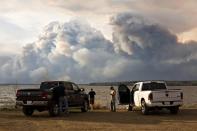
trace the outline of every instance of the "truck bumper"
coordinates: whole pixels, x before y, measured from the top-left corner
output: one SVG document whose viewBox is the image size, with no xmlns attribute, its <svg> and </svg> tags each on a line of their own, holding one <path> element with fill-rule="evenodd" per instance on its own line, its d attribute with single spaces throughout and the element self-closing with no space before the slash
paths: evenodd
<svg viewBox="0 0 197 131">
<path fill-rule="evenodd" d="M 16 101 L 16 105 L 19 106 L 47 106 L 48 105 L 48 101 Z"/>
<path fill-rule="evenodd" d="M 157 102 L 152 102 L 146 103 L 148 107 L 167 107 L 178 106 L 182 106 L 183 104 L 183 102 L 181 101 L 161 101 Z"/>
</svg>

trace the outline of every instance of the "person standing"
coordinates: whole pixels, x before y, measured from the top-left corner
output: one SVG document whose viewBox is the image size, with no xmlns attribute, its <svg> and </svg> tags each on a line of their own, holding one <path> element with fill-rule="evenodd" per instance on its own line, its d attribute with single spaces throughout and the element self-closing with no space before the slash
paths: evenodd
<svg viewBox="0 0 197 131">
<path fill-rule="evenodd" d="M 65 89 L 64 92 L 65 92 L 64 101 L 65 111 L 64 111 L 66 115 L 69 115 L 68 104 L 68 90 Z"/>
<path fill-rule="evenodd" d="M 112 112 L 116 112 L 116 91 L 112 85 L 110 89 L 111 101 L 111 110 Z"/>
<path fill-rule="evenodd" d="M 58 104 L 59 108 L 59 112 L 61 116 L 62 115 L 64 111 L 63 107 L 64 108 L 65 107 L 66 114 L 68 114 L 68 103 L 66 95 L 66 91 L 64 85 L 60 84 L 61 85 L 57 86 L 53 89 L 54 100 L 55 99 Z"/>
<path fill-rule="evenodd" d="M 89 93 L 90 102 L 91 110 L 93 110 L 95 97 L 96 94 L 95 91 L 93 91 L 92 87 L 91 90 Z"/>
</svg>

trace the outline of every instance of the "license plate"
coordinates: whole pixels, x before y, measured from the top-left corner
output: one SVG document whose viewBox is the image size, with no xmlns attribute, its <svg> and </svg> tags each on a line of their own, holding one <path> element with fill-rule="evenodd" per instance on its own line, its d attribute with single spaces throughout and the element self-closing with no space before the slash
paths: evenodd
<svg viewBox="0 0 197 131">
<path fill-rule="evenodd" d="M 165 105 L 170 105 L 170 102 L 164 102 Z"/>
<path fill-rule="evenodd" d="M 32 104 L 32 101 L 27 101 L 27 104 Z"/>
</svg>

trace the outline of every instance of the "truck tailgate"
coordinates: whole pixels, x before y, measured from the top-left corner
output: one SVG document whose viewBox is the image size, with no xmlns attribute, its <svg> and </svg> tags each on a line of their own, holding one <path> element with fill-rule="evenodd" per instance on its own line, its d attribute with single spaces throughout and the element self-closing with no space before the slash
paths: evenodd
<svg viewBox="0 0 197 131">
<path fill-rule="evenodd" d="M 181 95 L 182 91 L 180 90 L 162 90 L 158 91 L 152 91 L 153 97 L 153 101 L 181 101 L 182 97 L 181 99 Z"/>
<path fill-rule="evenodd" d="M 22 100 L 20 101 L 26 100 L 26 101 L 30 100 L 33 101 L 37 101 L 47 99 L 47 95 L 48 93 L 46 91 L 38 89 L 21 89 L 23 90 L 18 90 L 16 96 L 17 96 L 16 100 Z"/>
</svg>

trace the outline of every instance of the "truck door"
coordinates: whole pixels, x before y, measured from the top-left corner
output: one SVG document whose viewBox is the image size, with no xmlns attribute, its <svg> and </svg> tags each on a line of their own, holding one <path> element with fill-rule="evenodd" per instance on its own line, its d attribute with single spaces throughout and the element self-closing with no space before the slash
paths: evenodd
<svg viewBox="0 0 197 131">
<path fill-rule="evenodd" d="M 118 86 L 118 92 L 119 104 L 126 105 L 130 104 L 130 89 L 124 84 L 122 84 Z"/>
<path fill-rule="evenodd" d="M 132 90 L 133 94 L 133 101 L 135 105 L 135 106 L 139 106 L 139 90 L 140 84 L 135 84 Z"/>
<path fill-rule="evenodd" d="M 76 84 L 72 83 L 72 85 L 74 92 L 74 102 L 76 106 L 81 105 L 82 105 L 82 98 L 83 100 L 80 89 L 79 88 Z"/>
<path fill-rule="evenodd" d="M 68 101 L 68 105 L 71 106 L 74 104 L 74 91 L 71 83 L 67 82 L 64 83 L 66 92 L 65 91 Z"/>
</svg>

